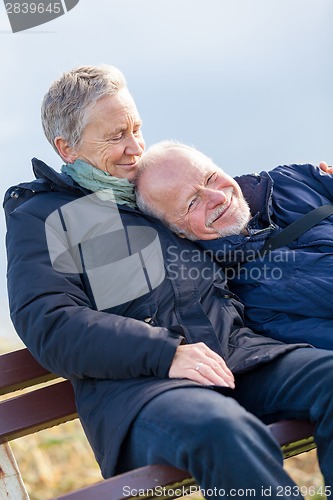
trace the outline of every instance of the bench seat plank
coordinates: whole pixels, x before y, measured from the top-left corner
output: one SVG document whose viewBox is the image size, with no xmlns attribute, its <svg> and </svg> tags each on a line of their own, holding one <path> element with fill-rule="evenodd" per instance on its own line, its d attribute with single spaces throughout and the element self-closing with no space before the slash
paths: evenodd
<svg viewBox="0 0 333 500">
<path fill-rule="evenodd" d="M 95 498 L 99 500 L 118 500 L 135 496 L 142 498 L 173 498 L 184 495 L 192 485 L 196 485 L 195 481 L 188 472 L 180 470 L 176 468 L 164 465 L 150 465 L 122 474 L 113 477 L 96 484 L 59 497 L 54 498 L 51 500 L 91 500 Z M 147 491 L 147 495 L 143 495 L 143 491 Z M 154 493 L 154 488 L 158 488 L 155 494 Z M 173 493 L 182 493 L 180 495 Z"/>
<path fill-rule="evenodd" d="M 95 497 L 101 500 L 119 500 L 130 496 L 128 493 L 144 498 L 172 498 L 185 495 L 190 487 L 196 485 L 195 481 L 188 472 L 177 469 L 173 467 L 158 465 L 151 465 L 123 474 L 114 477 L 89 487 L 52 499 L 53 500 L 90 500 Z M 304 451 L 309 451 L 316 447 L 313 437 L 314 426 L 310 421 L 289 420 L 277 422 L 269 425 L 270 430 L 275 438 L 281 446 L 285 459 Z M 176 495 L 176 490 L 180 491 L 181 495 Z M 158 488 L 154 495 L 154 488 Z M 144 490 L 148 493 L 143 495 Z"/>
<path fill-rule="evenodd" d="M 306 420 L 282 420 L 269 425 L 270 430 L 282 449 L 285 458 L 289 458 L 298 454 L 312 450 L 316 447 L 316 445 L 313 438 L 315 427 L 314 423 Z"/>
</svg>

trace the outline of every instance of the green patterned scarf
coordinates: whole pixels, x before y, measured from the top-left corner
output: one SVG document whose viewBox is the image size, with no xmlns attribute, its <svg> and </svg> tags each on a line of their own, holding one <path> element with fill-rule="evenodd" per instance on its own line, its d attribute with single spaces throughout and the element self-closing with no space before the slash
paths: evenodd
<svg viewBox="0 0 333 500">
<path fill-rule="evenodd" d="M 111 189 L 109 199 L 113 200 L 119 205 L 126 204 L 132 208 L 136 208 L 134 185 L 126 179 L 117 178 L 104 171 L 100 170 L 81 160 L 77 159 L 73 164 L 66 164 L 61 167 L 61 171 L 69 176 L 81 186 L 91 191 L 96 192 L 101 191 L 101 196 L 104 199 L 108 199 L 107 190 Z"/>
</svg>

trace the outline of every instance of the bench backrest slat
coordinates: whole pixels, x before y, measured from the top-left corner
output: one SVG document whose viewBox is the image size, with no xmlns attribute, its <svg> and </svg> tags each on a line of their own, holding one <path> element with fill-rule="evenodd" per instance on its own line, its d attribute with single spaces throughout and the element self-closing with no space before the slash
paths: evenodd
<svg viewBox="0 0 333 500">
<path fill-rule="evenodd" d="M 64 381 L 29 392 L 13 398 L 5 400 L 0 403 L 0 443 L 6 442 L 19 437 L 71 420 L 77 417 L 77 411 L 75 405 L 73 388 L 69 381 Z"/>
<path fill-rule="evenodd" d="M 0 355 L 0 395 L 7 394 L 19 389 L 35 385 L 58 377 L 51 373 L 40 365 L 34 358 L 27 349 L 20 349 L 20 350 Z"/>
</svg>

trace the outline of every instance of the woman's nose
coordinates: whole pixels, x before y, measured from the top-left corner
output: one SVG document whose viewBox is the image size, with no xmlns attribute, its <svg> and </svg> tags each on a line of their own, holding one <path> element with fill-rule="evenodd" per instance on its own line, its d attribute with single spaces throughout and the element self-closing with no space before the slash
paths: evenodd
<svg viewBox="0 0 333 500">
<path fill-rule="evenodd" d="M 131 134 L 132 135 L 128 138 L 128 142 L 126 146 L 125 153 L 129 156 L 141 156 L 144 151 L 145 145 L 144 141 L 142 137 L 136 137 L 135 135 Z"/>
</svg>

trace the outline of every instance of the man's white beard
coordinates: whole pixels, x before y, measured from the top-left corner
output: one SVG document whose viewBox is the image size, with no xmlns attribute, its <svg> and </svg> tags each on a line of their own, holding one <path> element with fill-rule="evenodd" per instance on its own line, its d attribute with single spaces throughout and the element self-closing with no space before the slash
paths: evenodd
<svg viewBox="0 0 333 500">
<path fill-rule="evenodd" d="M 244 198 L 239 198 L 239 206 L 237 212 L 236 221 L 232 224 L 228 226 L 221 228 L 214 228 L 218 233 L 220 238 L 228 236 L 237 235 L 243 233 L 251 217 L 250 209 L 247 202 Z"/>
</svg>

